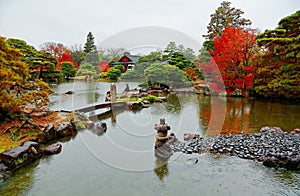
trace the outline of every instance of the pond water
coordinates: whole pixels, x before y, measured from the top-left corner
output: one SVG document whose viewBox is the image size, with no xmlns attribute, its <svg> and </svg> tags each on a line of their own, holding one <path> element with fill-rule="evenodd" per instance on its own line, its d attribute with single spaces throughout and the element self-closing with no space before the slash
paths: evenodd
<svg viewBox="0 0 300 196">
<path fill-rule="evenodd" d="M 168 162 L 154 158 L 153 150 L 155 138 L 154 124 L 159 122 L 159 118 L 163 117 L 180 140 L 185 132 L 197 133 L 203 136 L 211 136 L 223 134 L 259 132 L 260 128 L 264 126 L 278 126 L 287 131 L 300 126 L 299 116 L 300 112 L 300 106 L 296 104 L 285 104 L 259 101 L 254 99 L 215 97 L 206 97 L 192 94 L 184 95 L 170 94 L 166 103 L 156 103 L 140 111 L 114 111 L 104 116 L 90 117 L 94 120 L 106 122 L 108 129 L 104 135 L 98 135 L 88 130 L 79 131 L 77 135 L 61 141 L 63 149 L 60 154 L 42 158 L 14 172 L 5 181 L 0 183 L 0 195 L 157 195 L 300 195 L 300 173 L 274 169 L 265 167 L 259 162 L 227 156 L 217 156 L 209 154 L 188 154 L 175 153 Z M 109 87 L 110 83 L 99 83 L 74 82 L 64 83 L 54 87 L 55 94 L 51 95 L 51 109 L 58 110 L 66 110 L 104 101 L 105 94 Z M 117 82 L 117 92 L 121 92 L 128 83 L 131 89 L 137 87 L 138 83 L 131 82 Z M 190 158 L 198 158 L 198 163 L 192 164 L 186 160 Z M 75 91 L 74 95 L 64 95 L 69 90 Z"/>
</svg>

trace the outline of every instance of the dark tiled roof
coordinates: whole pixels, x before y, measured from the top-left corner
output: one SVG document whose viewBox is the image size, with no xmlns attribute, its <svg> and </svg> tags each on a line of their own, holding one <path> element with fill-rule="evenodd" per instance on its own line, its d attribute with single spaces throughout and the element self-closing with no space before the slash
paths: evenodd
<svg viewBox="0 0 300 196">
<path fill-rule="evenodd" d="M 141 56 L 137 55 L 124 55 L 126 56 L 122 56 L 118 62 L 111 63 L 111 65 L 123 64 L 127 64 L 136 63 L 139 59 Z M 129 62 L 120 62 L 121 59 L 125 57 L 126 57 L 131 61 Z"/>
<path fill-rule="evenodd" d="M 126 57 L 130 59 L 133 63 L 136 63 L 139 59 L 141 56 L 135 55 L 125 55 Z"/>
</svg>

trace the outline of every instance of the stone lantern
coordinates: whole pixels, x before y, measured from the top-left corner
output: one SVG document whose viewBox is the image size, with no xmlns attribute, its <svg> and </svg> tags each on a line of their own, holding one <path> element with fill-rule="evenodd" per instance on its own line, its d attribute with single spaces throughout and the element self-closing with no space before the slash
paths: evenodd
<svg viewBox="0 0 300 196">
<path fill-rule="evenodd" d="M 155 124 L 154 128 L 157 132 L 156 134 L 155 149 L 155 153 L 156 157 L 163 159 L 168 159 L 173 154 L 169 144 L 167 142 L 169 139 L 168 131 L 171 129 L 169 125 L 165 123 L 165 119 L 163 118 L 161 118 L 159 124 Z"/>
<path fill-rule="evenodd" d="M 163 118 L 160 119 L 160 124 L 155 124 L 154 128 L 157 132 L 156 135 L 156 139 L 155 146 L 158 147 L 159 147 L 165 144 L 167 141 L 169 137 L 168 134 L 169 129 L 170 131 L 170 127 L 169 125 L 165 123 L 165 119 Z"/>
</svg>

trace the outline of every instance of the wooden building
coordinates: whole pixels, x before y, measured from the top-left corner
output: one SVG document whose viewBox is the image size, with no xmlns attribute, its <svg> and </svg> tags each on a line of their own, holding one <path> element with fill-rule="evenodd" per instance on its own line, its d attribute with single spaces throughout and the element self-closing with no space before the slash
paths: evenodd
<svg viewBox="0 0 300 196">
<path fill-rule="evenodd" d="M 110 63 L 111 68 L 112 67 L 116 65 L 123 65 L 124 69 L 124 72 L 128 70 L 132 70 L 134 69 L 134 65 L 136 64 L 140 57 L 141 56 L 135 55 L 124 55 L 124 56 L 120 58 L 120 60 L 116 62 Z"/>
</svg>

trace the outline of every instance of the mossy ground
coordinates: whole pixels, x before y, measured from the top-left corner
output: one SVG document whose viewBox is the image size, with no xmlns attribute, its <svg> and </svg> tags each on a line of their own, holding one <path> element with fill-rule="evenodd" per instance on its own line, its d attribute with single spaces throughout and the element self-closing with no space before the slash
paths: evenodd
<svg viewBox="0 0 300 196">
<path fill-rule="evenodd" d="M 46 115 L 40 116 L 33 116 L 26 121 L 22 120 L 15 120 L 13 121 L 0 123 L 0 153 L 1 153 L 9 149 L 20 145 L 26 141 L 36 141 L 45 128 L 51 123 L 57 126 L 61 122 L 71 121 L 73 114 L 71 113 L 63 115 L 57 112 L 50 112 Z"/>
</svg>

